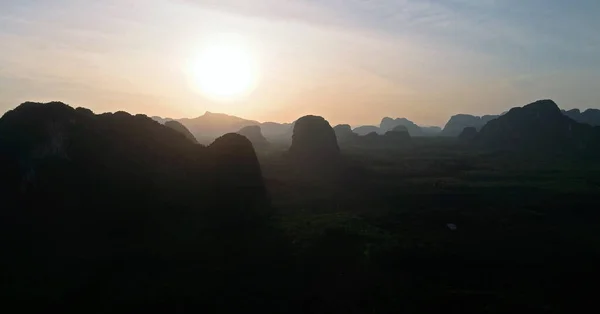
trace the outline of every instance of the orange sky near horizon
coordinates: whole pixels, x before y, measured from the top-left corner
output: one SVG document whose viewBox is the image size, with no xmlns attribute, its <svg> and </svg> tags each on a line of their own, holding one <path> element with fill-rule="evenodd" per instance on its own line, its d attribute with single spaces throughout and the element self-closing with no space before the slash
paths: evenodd
<svg viewBox="0 0 600 314">
<path fill-rule="evenodd" d="M 594 84 L 600 78 L 597 71 L 574 66 L 561 68 L 535 64 L 535 59 L 526 46 L 516 48 L 517 56 L 486 52 L 480 43 L 488 38 L 445 7 L 425 6 L 414 0 L 405 0 L 401 11 L 409 15 L 389 19 L 390 29 L 347 15 L 312 1 L 298 0 L 279 2 L 272 0 L 256 0 L 264 5 L 244 6 L 245 1 L 231 0 L 217 1 L 147 0 L 81 2 L 70 0 L 26 1 L 20 4 L 0 5 L 0 37 L 0 112 L 6 111 L 25 101 L 62 101 L 73 106 L 87 107 L 96 112 L 123 111 L 176 118 L 200 116 L 206 111 L 225 113 L 259 121 L 290 122 L 305 114 L 322 115 L 332 124 L 347 123 L 353 125 L 378 124 L 383 117 L 405 117 L 421 125 L 443 126 L 451 115 L 465 112 L 476 115 L 493 114 L 543 98 L 553 98 L 563 109 L 600 107 L 600 96 Z M 259 68 L 258 80 L 251 93 L 232 101 L 217 101 L 199 91 L 189 77 L 189 64 L 213 35 L 232 32 L 243 38 Z M 469 37 L 461 40 L 438 34 L 449 27 Z M 506 28 L 507 43 L 521 43 L 523 39 Z M 446 14 L 443 20 L 430 21 L 440 14 Z M 470 37 L 479 40 L 477 45 L 468 41 Z"/>
</svg>

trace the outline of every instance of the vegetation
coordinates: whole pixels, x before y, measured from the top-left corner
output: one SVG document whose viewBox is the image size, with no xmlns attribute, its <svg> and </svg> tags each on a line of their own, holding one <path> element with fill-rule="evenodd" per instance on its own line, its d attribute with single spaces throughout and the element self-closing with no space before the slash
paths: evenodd
<svg viewBox="0 0 600 314">
<path fill-rule="evenodd" d="M 162 312 L 230 312 L 253 311 L 291 313 L 560 313 L 594 305 L 592 295 L 600 274 L 596 266 L 600 259 L 600 213 L 595 209 L 600 185 L 600 164 L 589 154 L 565 154 L 546 150 L 544 155 L 491 149 L 462 139 L 447 137 L 409 137 L 409 145 L 391 141 L 375 146 L 359 142 L 335 143 L 333 129 L 319 116 L 298 121 L 299 129 L 294 132 L 295 150 L 279 143 L 255 149 L 242 135 L 226 134 L 207 147 L 194 143 L 185 136 L 146 117 L 119 113 L 98 115 L 58 103 L 42 105 L 28 102 L 0 118 L 0 199 L 3 296 L 24 310 L 78 310 L 85 313 L 157 311 Z M 318 154 L 320 148 L 335 151 L 325 159 L 307 161 L 302 154 Z M 504 119 L 500 129 L 521 120 Z M 493 127 L 484 133 L 494 139 Z"/>
<path fill-rule="evenodd" d="M 578 160 L 547 162 L 505 155 L 493 155 L 467 149 L 456 139 L 413 138 L 414 145 L 400 149 L 362 150 L 355 147 L 342 148 L 346 171 L 340 180 L 303 178 L 297 173 L 280 165 L 283 161 L 274 157 L 262 159 L 263 172 L 283 229 L 288 237 L 300 268 L 308 271 L 310 300 L 315 300 L 319 312 L 397 313 L 402 311 L 424 313 L 495 313 L 512 312 L 549 313 L 563 312 L 591 301 L 587 294 L 600 274 L 594 267 L 600 253 L 600 234 L 597 230 L 600 215 L 594 206 L 600 185 L 598 164 L 582 163 Z"/>
</svg>

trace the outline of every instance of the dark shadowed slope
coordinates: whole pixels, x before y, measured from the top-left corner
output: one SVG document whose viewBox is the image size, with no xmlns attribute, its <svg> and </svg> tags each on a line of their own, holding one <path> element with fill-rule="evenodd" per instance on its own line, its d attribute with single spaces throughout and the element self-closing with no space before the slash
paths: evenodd
<svg viewBox="0 0 600 314">
<path fill-rule="evenodd" d="M 460 140 L 465 141 L 469 141 L 473 140 L 476 136 L 478 131 L 477 130 L 475 127 L 467 127 L 463 129 L 463 130 L 458 137 L 459 137 Z"/>
<path fill-rule="evenodd" d="M 464 114 L 459 114 L 451 117 L 440 134 L 442 136 L 459 136 L 462 131 L 467 127 L 473 127 L 477 130 L 481 129 L 485 124 L 500 116 L 494 115 L 486 115 L 481 117 Z"/>
<path fill-rule="evenodd" d="M 557 105 L 551 100 L 540 100 L 522 107 L 514 108 L 504 115 L 486 124 L 480 131 L 475 139 L 477 143 L 495 149 L 543 152 L 557 152 L 566 153 L 587 152 L 595 150 L 598 145 L 598 130 L 589 125 L 578 123 L 562 114 Z"/>
<path fill-rule="evenodd" d="M 253 211 L 246 211 L 246 204 L 256 204 L 259 209 L 266 210 L 268 204 L 260 166 L 252 144 L 247 138 L 239 134 L 229 133 L 216 139 L 208 148 L 210 155 L 214 161 L 215 171 L 220 174 L 216 179 L 217 186 L 222 188 L 226 195 L 232 195 L 237 196 L 227 199 L 220 200 L 225 204 L 227 204 L 230 211 L 222 214 L 228 216 L 236 216 L 227 219 L 246 217 L 252 218 Z M 261 215 L 267 213 L 267 211 L 260 211 Z"/>
<path fill-rule="evenodd" d="M 246 297 L 255 301 L 261 297 L 240 292 L 245 282 L 263 283 L 273 278 L 254 268 L 269 264 L 260 258 L 264 241 L 255 238 L 265 230 L 262 221 L 268 202 L 259 166 L 251 144 L 246 138 L 234 134 L 223 137 L 208 147 L 195 144 L 180 134 L 142 115 L 133 116 L 124 112 L 95 115 L 87 109 L 74 109 L 62 103 L 25 103 L 0 118 L 0 197 L 3 201 L 0 224 L 0 241 L 3 257 L 2 271 L 4 296 L 11 300 L 27 300 L 28 305 L 41 307 L 57 300 L 65 306 L 77 303 L 98 305 L 92 309 L 98 312 L 113 311 L 125 301 L 139 309 L 154 309 L 153 305 L 181 304 L 193 300 L 207 306 L 219 298 L 234 298 L 242 305 Z M 254 274 L 261 274 L 260 280 Z"/>
<path fill-rule="evenodd" d="M 167 121 L 163 124 L 166 126 L 184 135 L 186 138 L 195 143 L 197 143 L 197 141 L 193 134 L 184 126 L 180 123 L 176 121 L 172 120 L 171 121 Z"/>
</svg>

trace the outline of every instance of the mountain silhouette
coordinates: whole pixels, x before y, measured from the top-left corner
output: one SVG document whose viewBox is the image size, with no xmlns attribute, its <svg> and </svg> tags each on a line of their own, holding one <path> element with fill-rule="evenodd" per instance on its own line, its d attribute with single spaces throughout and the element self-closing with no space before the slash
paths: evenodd
<svg viewBox="0 0 600 314">
<path fill-rule="evenodd" d="M 422 128 L 417 125 L 413 122 L 405 118 L 400 118 L 394 119 L 387 117 L 382 119 L 380 126 L 380 132 L 385 134 L 387 132 L 392 130 L 398 126 L 403 126 L 407 128 L 409 135 L 415 137 L 426 136 L 425 132 L 423 132 Z"/>
<path fill-rule="evenodd" d="M 494 119 L 500 117 L 496 115 L 486 115 L 481 117 L 464 114 L 459 114 L 451 117 L 445 126 L 440 134 L 442 136 L 447 136 L 454 137 L 459 136 L 462 131 L 467 127 L 475 127 L 477 131 L 482 128 L 485 124 Z"/>
<path fill-rule="evenodd" d="M 351 126 L 347 124 L 341 124 L 339 125 L 338 125 L 333 128 L 337 139 L 337 142 L 341 144 L 342 143 L 350 143 L 356 141 L 358 135 L 352 131 Z"/>
<path fill-rule="evenodd" d="M 588 124 L 594 126 L 600 126 L 600 109 L 588 109 L 582 112 L 578 109 L 573 109 L 566 111 L 562 111 L 565 115 L 577 122 L 582 123 Z"/>
<path fill-rule="evenodd" d="M 487 123 L 479 132 L 475 138 L 477 143 L 496 149 L 541 152 L 551 152 L 572 153 L 590 151 L 595 150 L 598 145 L 598 131 L 591 126 L 579 123 L 562 114 L 555 102 L 551 100 L 540 100 L 522 107 L 513 108 L 502 116 Z"/>
<path fill-rule="evenodd" d="M 368 134 L 373 132 L 377 133 L 377 134 L 381 132 L 380 128 L 376 126 L 372 126 L 368 125 L 369 126 L 363 126 L 357 127 L 353 129 L 353 132 L 359 135 L 364 136 Z"/>
<path fill-rule="evenodd" d="M 335 133 L 329 122 L 322 117 L 309 115 L 297 120 L 294 126 L 292 144 L 289 150 L 290 154 L 299 160 L 310 161 L 328 161 L 335 160 L 340 156 L 340 152 Z"/>
<path fill-rule="evenodd" d="M 248 126 L 240 129 L 237 133 L 246 137 L 252 144 L 256 149 L 262 149 L 266 148 L 269 144 L 267 140 L 263 135 L 261 131 L 261 127 L 257 125 Z"/>
<path fill-rule="evenodd" d="M 186 118 L 177 120 L 189 129 L 192 134 L 197 138 L 199 142 L 207 144 L 207 142 L 211 142 L 216 138 L 228 133 L 234 133 L 244 127 L 252 125 L 259 125 L 258 121 L 248 120 L 234 116 L 220 113 L 212 113 L 207 111 L 204 115 L 192 119 Z"/>
<path fill-rule="evenodd" d="M 184 126 L 180 123 L 176 121 L 172 120 L 168 121 L 165 121 L 164 125 L 182 134 L 187 138 L 192 141 L 192 142 L 197 143 L 197 141 L 193 134 Z"/>
<path fill-rule="evenodd" d="M 252 143 L 243 135 L 233 133 L 229 133 L 216 139 L 208 148 L 214 163 L 215 171 L 220 174 L 216 177 L 216 184 L 224 190 L 219 193 L 235 196 L 233 198 L 221 200 L 222 204 L 227 204 L 230 211 L 227 215 L 232 215 L 231 208 L 239 209 L 236 215 L 246 216 L 250 213 L 245 208 L 247 204 L 254 204 L 261 209 L 267 209 L 266 189 L 264 185 L 260 166 Z"/>
<path fill-rule="evenodd" d="M 203 144 L 208 145 L 218 137 L 228 133 L 235 133 L 247 126 L 257 125 L 261 127 L 261 131 L 264 137 L 271 141 L 280 142 L 291 143 L 292 129 L 294 124 L 286 123 L 266 122 L 262 123 L 252 120 L 241 118 L 236 116 L 219 113 L 207 112 L 203 115 L 195 118 L 184 118 L 175 120 L 186 127 L 195 137 L 197 141 Z M 153 115 L 152 119 L 164 125 L 168 121 L 173 121 L 174 119 L 158 117 Z"/>
<path fill-rule="evenodd" d="M 270 254 L 260 248 L 270 240 L 257 238 L 265 229 L 265 213 L 269 213 L 269 202 L 258 162 L 251 144 L 243 135 L 231 134 L 221 137 L 208 147 L 196 144 L 178 132 L 145 116 L 119 112 L 96 115 L 84 108 L 75 109 L 62 103 L 25 103 L 6 113 L 0 120 L 0 197 L 2 204 L 0 225 L 3 260 L 1 274 L 8 299 L 27 300 L 34 306 L 60 299 L 66 305 L 85 300 L 103 300 L 98 306 L 111 311 L 124 300 L 131 304 L 174 303 L 173 297 L 185 296 L 192 290 L 201 292 L 202 303 L 232 293 L 234 282 L 259 281 L 257 268 L 269 263 L 260 254 Z M 245 269 L 245 274 L 234 273 L 235 269 Z M 152 295 L 161 297 L 161 301 L 147 298 Z"/>
<path fill-rule="evenodd" d="M 260 123 L 261 132 L 267 140 L 275 142 L 280 142 L 291 143 L 292 136 L 293 132 L 293 123 L 284 123 L 268 122 Z"/>
<path fill-rule="evenodd" d="M 410 142 L 411 138 L 411 136 L 408 129 L 405 125 L 397 125 L 391 130 L 386 132 L 384 136 L 384 138 L 386 142 L 386 144 L 391 145 Z"/>
</svg>

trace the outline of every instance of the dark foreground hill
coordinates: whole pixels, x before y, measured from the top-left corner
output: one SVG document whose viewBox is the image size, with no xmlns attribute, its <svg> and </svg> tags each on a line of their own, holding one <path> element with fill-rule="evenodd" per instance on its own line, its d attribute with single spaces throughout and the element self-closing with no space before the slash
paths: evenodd
<svg viewBox="0 0 600 314">
<path fill-rule="evenodd" d="M 158 309 L 162 306 L 200 302 L 206 310 L 218 305 L 222 299 L 236 299 L 237 304 L 221 305 L 245 307 L 267 297 L 260 294 L 262 283 L 268 284 L 273 276 L 258 269 L 275 260 L 262 255 L 274 251 L 268 247 L 276 242 L 266 225 L 269 204 L 259 165 L 251 143 L 238 134 L 227 134 L 207 147 L 193 143 L 183 135 L 144 116 L 121 112 L 96 115 L 86 109 L 74 109 L 62 103 L 25 103 L 0 118 L 0 232 L 2 255 L 3 296 L 14 302 L 25 301 L 28 306 L 51 306 L 85 304 L 85 312 L 117 311 L 122 306 L 130 306 L 134 309 Z M 257 283 L 251 292 L 246 292 L 249 282 Z"/>
</svg>

